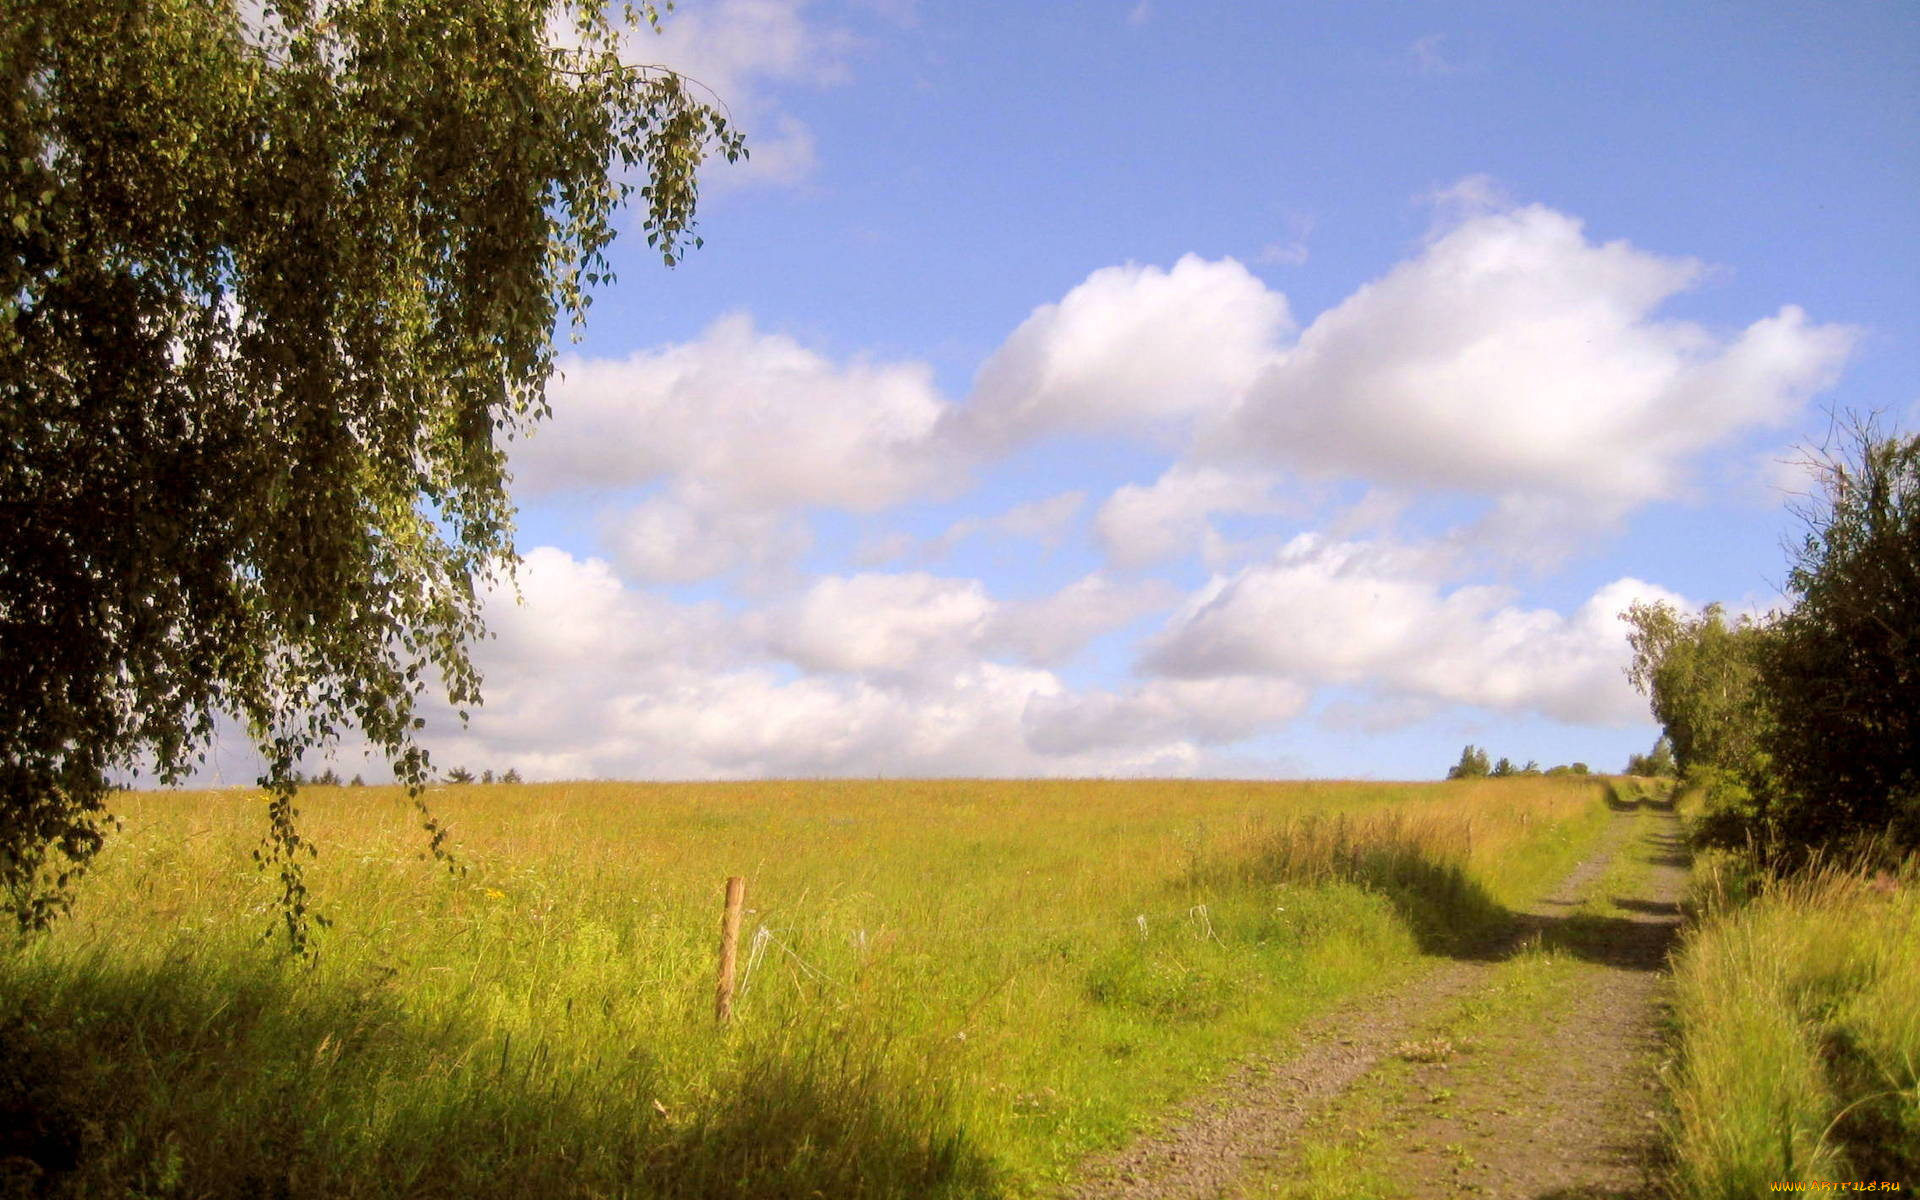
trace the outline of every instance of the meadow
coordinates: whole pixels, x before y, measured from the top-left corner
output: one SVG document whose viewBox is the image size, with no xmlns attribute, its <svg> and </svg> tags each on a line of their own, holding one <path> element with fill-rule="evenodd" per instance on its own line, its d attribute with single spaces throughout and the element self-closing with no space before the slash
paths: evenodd
<svg viewBox="0 0 1920 1200">
<path fill-rule="evenodd" d="M 414 810 L 397 788 L 306 789 L 302 823 L 323 849 L 308 869 L 315 905 L 329 920 L 310 963 L 291 962 L 272 939 L 274 884 L 248 858 L 265 828 L 261 800 L 245 792 L 137 793 L 115 799 L 123 825 L 55 930 L 0 950 L 0 1129 L 0 1182 L 66 1195 L 221 1196 L 1020 1196 L 1055 1190 L 1087 1153 L 1120 1142 L 1178 1099 L 1333 1001 L 1499 935 L 1514 904 L 1539 894 L 1584 855 L 1607 820 L 1604 780 L 1525 778 L 1429 784 L 1176 782 L 868 781 L 682 785 L 594 783 L 441 787 L 429 798 L 452 830 L 459 874 L 426 860 Z M 748 881 L 734 1019 L 714 1021 L 714 976 L 723 882 L 731 874 Z"/>
<path fill-rule="evenodd" d="M 1671 1076 L 1672 1189 L 1679 1196 L 1724 1200 L 1760 1194 L 1776 1181 L 1805 1180 L 1920 1184 L 1920 868 L 1914 859 L 1892 871 L 1832 859 L 1787 876 L 1760 873 L 1741 855 L 1713 851 L 1697 860 L 1692 902 L 1696 917 L 1675 957 L 1677 1057 Z"/>
</svg>

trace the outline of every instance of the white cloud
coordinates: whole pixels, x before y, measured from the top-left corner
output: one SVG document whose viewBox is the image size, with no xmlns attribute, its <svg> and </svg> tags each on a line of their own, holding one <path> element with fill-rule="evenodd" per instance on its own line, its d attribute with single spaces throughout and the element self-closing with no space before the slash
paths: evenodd
<svg viewBox="0 0 1920 1200">
<path fill-rule="evenodd" d="M 1628 578 L 1609 583 L 1571 614 L 1515 606 L 1507 589 L 1484 586 L 1442 587 L 1448 556 L 1429 548 L 1334 542 L 1303 534 L 1271 561 L 1212 581 L 1176 614 L 1165 631 L 1149 643 L 1144 663 L 1151 669 L 1177 679 L 1262 674 L 1306 683 L 1351 685 L 1513 712 L 1534 712 L 1575 723 L 1622 724 L 1644 719 L 1644 702 L 1627 686 L 1622 673 L 1628 654 L 1624 627 L 1616 615 L 1635 599 L 1679 599 L 1666 590 Z"/>
<path fill-rule="evenodd" d="M 1291 720 L 1307 706 L 1308 690 L 1286 680 L 1240 677 L 1185 680 L 1159 678 L 1124 692 L 1038 693 L 1027 703 L 1024 718 L 1027 745 L 1043 753 L 1070 754 L 1178 741 L 1217 744 L 1239 741 Z"/>
<path fill-rule="evenodd" d="M 1219 512 L 1270 513 L 1277 509 L 1272 493 L 1277 477 L 1270 471 L 1229 470 L 1216 467 L 1175 464 L 1150 485 L 1125 485 L 1117 489 L 1099 509 L 1095 518 L 1095 532 L 1109 561 L 1120 567 L 1136 567 L 1201 550 L 1209 529 L 1207 517 Z"/>
<path fill-rule="evenodd" d="M 1070 491 L 1016 506 L 990 521 L 989 527 L 1008 536 L 1033 540 L 1046 545 L 1057 545 L 1085 503 L 1086 495 L 1083 491 Z"/>
<path fill-rule="evenodd" d="M 709 578 L 746 568 L 762 576 L 785 569 L 811 547 L 811 535 L 805 523 L 790 513 L 716 506 L 702 500 L 696 488 L 656 496 L 609 517 L 603 537 L 627 577 L 645 582 L 685 583 Z"/>
<path fill-rule="evenodd" d="M 1051 666 L 1067 661 L 1089 641 L 1151 612 L 1171 607 L 1179 598 L 1176 590 L 1159 580 L 1121 585 L 1096 572 L 1050 595 L 1027 601 L 1005 603 L 994 600 L 978 580 L 941 577 L 922 572 L 860 574 L 820 578 L 802 593 L 745 618 L 746 628 L 772 653 L 806 670 L 867 675 L 886 679 L 923 678 L 952 673 L 989 655 L 1010 654 L 1032 664 Z"/>
<path fill-rule="evenodd" d="M 1470 217 L 1433 241 L 1423 252 L 1316 319 L 1246 392 L 1228 418 L 1209 427 L 1203 442 L 1212 455 L 1494 495 L 1570 494 L 1619 511 L 1678 491 L 1684 459 L 1740 431 L 1782 423 L 1813 393 L 1831 384 L 1855 337 L 1845 327 L 1814 325 L 1794 306 L 1759 321 L 1728 342 L 1689 322 L 1655 319 L 1656 307 L 1703 276 L 1700 263 L 1658 257 L 1619 241 L 1595 245 L 1574 218 L 1534 205 Z"/>
<path fill-rule="evenodd" d="M 912 694 L 872 681 L 807 679 L 784 684 L 766 673 L 732 673 L 665 696 L 633 699 L 614 718 L 635 745 L 660 748 L 666 775 L 705 777 L 739 777 L 915 775 L 1061 775 L 1177 773 L 1199 762 L 1198 749 L 1182 740 L 1162 740 L 1077 752 L 1036 750 L 1027 745 L 1023 717 L 1032 698 L 1057 693 L 1060 683 L 1047 673 L 982 663 Z"/>
<path fill-rule="evenodd" d="M 666 66 L 698 82 L 722 103 L 748 139 L 749 158 L 737 164 L 716 163 L 708 180 L 722 187 L 756 183 L 793 184 L 807 177 L 815 164 L 815 140 L 811 129 L 781 106 L 779 92 L 785 87 L 828 87 L 850 78 L 849 58 L 856 41 L 850 33 L 809 14 L 810 0 L 710 0 L 686 6 L 667 17 L 659 34 L 639 33 L 629 43 L 635 60 Z"/>
<path fill-rule="evenodd" d="M 1180 599 L 1174 586 L 1156 579 L 1123 585 L 1096 571 L 1050 595 L 1035 600 L 1001 605 L 984 633 L 985 644 L 992 648 L 1009 650 L 1029 662 L 1050 667 L 1064 663 L 1095 638 L 1118 629 L 1147 614 L 1172 607 Z"/>
<path fill-rule="evenodd" d="M 921 540 L 901 531 L 867 537 L 856 550 L 856 561 L 862 565 L 875 565 L 913 558 L 925 563 L 945 558 L 964 540 L 983 534 L 1036 542 L 1050 551 L 1060 544 L 1084 505 L 1087 495 L 1081 491 L 1072 491 L 1019 505 L 992 517 L 962 517 L 937 536 Z"/>
<path fill-rule="evenodd" d="M 574 358 L 562 363 L 563 376 L 551 387 L 552 418 L 512 451 L 517 489 L 534 494 L 583 489 L 629 487 L 669 478 L 699 489 L 717 506 L 756 510 L 811 505 L 870 512 L 948 484 L 955 468 L 928 440 L 945 407 L 932 384 L 931 369 L 922 363 L 833 363 L 784 335 L 759 332 L 743 315 L 720 319 L 697 341 L 615 360 Z"/>
<path fill-rule="evenodd" d="M 1413 256 L 1294 334 L 1286 300 L 1233 260 L 1106 268 L 1032 314 L 982 366 L 965 405 L 948 405 L 924 362 L 838 361 L 731 316 L 692 341 L 615 361 L 575 359 L 553 391 L 554 419 L 512 461 L 531 495 L 654 490 L 604 524 L 609 557 L 634 584 L 726 577 L 757 610 L 679 605 L 629 588 L 607 563 L 543 550 L 528 562 L 529 609 L 496 614 L 501 640 L 481 648 L 489 704 L 461 745 L 542 773 L 714 776 L 845 773 L 1083 774 L 1202 770 L 1232 744 L 1294 721 L 1318 687 L 1353 689 L 1327 716 L 1346 729 L 1379 729 L 1462 705 L 1600 725 L 1644 722 L 1644 702 L 1625 685 L 1626 639 L 1616 614 L 1633 598 L 1676 598 L 1661 588 L 1622 578 L 1564 609 L 1542 607 L 1470 574 L 1489 545 L 1536 560 L 1646 503 L 1680 493 L 1702 452 L 1786 419 L 1839 371 L 1855 335 L 1790 308 L 1731 332 L 1658 316 L 1661 305 L 1706 275 L 1700 264 L 1590 239 L 1570 216 L 1502 201 L 1484 180 L 1463 181 L 1442 202 L 1454 213 Z M 1186 601 L 1165 581 L 1123 582 L 1097 571 L 1035 600 L 999 601 L 984 581 L 919 571 L 866 571 L 796 582 L 790 572 L 809 547 L 808 509 L 874 513 L 949 492 L 986 459 L 1061 434 L 1129 436 L 1184 450 L 1155 481 L 1115 489 L 1089 523 L 1112 568 L 1134 570 L 1195 552 L 1216 578 Z M 966 514 L 932 539 L 895 532 L 858 548 L 858 564 L 936 559 L 963 539 L 985 535 L 1055 546 L 1085 530 L 1086 494 L 1070 490 L 1003 511 Z M 1172 608 L 1163 630 L 1140 647 L 1144 678 L 1069 689 L 1053 671 L 1098 639 Z M 1274 553 L 1279 522 L 1220 534 L 1220 515 L 1297 516 L 1314 478 L 1368 481 L 1362 500 Z M 1389 540 L 1400 513 L 1437 488 L 1487 497 L 1485 514 L 1423 544 Z M 1354 491 L 1326 485 L 1316 503 Z"/>
<path fill-rule="evenodd" d="M 488 593 L 483 616 L 496 639 L 483 643 L 490 684 L 497 673 L 505 683 L 517 683 L 555 671 L 565 673 L 585 667 L 627 673 L 642 667 L 651 671 L 688 667 L 708 668 L 736 660 L 738 639 L 717 605 L 687 606 L 626 587 L 607 562 L 594 558 L 578 559 L 564 551 L 543 545 L 526 554 L 517 578 L 519 601 L 510 587 L 497 586 Z"/>
<path fill-rule="evenodd" d="M 1037 308 L 980 369 L 969 403 L 951 416 L 956 436 L 965 444 L 998 449 L 1050 433 L 1114 431 L 1149 435 L 1171 431 L 1195 415 L 1220 409 L 1242 393 L 1272 352 L 1275 338 L 1293 327 L 1285 300 L 1232 259 L 1210 262 L 1188 254 L 1168 270 L 1133 264 L 1096 271 L 1059 301 Z"/>
<path fill-rule="evenodd" d="M 747 156 L 732 163 L 717 158 L 709 165 L 703 179 L 719 189 L 754 185 L 795 186 L 810 177 L 818 165 L 817 140 L 810 127 L 790 114 L 779 112 L 759 117 L 745 131 L 748 135 Z"/>
<path fill-rule="evenodd" d="M 892 574 L 867 573 L 818 579 L 806 592 L 754 618 L 761 638 L 776 654 L 807 670 L 894 675 L 950 669 L 968 660 L 983 637 L 996 606 L 979 581 L 941 578 L 922 572 Z"/>
<path fill-rule="evenodd" d="M 993 607 L 977 582 L 909 576 L 821 580 L 790 607 L 735 619 L 714 606 L 676 604 L 623 586 L 607 563 L 542 546 L 528 554 L 520 576 L 525 605 L 497 590 L 486 609 L 497 638 L 474 647 L 488 699 L 464 732 L 442 713 L 426 732 L 438 763 L 500 769 L 513 765 L 531 777 L 730 778 L 808 775 L 1081 775 L 1191 772 L 1207 760 L 1184 730 L 1220 741 L 1236 720 L 1232 702 L 1182 684 L 1151 686 L 1184 695 L 1196 714 L 1186 725 L 1164 724 L 1155 739 L 1077 749 L 1049 742 L 1028 746 L 1030 701 L 1066 693 L 1063 683 L 1047 670 L 982 661 L 973 649 L 984 642 Z M 770 635 L 822 673 L 793 678 L 764 662 L 762 639 Z"/>
</svg>

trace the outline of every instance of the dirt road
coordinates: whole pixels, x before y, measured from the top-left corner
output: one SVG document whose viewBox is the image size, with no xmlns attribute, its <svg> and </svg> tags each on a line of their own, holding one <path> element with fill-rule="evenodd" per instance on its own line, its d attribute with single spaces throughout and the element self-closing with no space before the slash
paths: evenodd
<svg viewBox="0 0 1920 1200">
<path fill-rule="evenodd" d="M 1618 802 L 1600 848 L 1554 891 L 1522 914 L 1515 936 L 1477 956 L 1444 961 L 1410 983 L 1359 998 L 1313 1022 L 1273 1054 L 1247 1062 L 1168 1122 L 1161 1134 L 1091 1161 L 1069 1195 L 1076 1200 L 1313 1196 L 1417 1199 L 1469 1195 L 1536 1200 L 1592 1200 L 1650 1195 L 1649 1174 L 1657 1134 L 1659 1025 L 1666 994 L 1665 956 L 1677 930 L 1685 873 L 1684 844 L 1669 802 Z"/>
</svg>

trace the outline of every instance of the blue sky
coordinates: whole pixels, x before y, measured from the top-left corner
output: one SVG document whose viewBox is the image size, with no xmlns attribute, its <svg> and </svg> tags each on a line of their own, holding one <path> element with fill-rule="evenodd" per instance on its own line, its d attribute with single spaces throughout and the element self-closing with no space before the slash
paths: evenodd
<svg viewBox="0 0 1920 1200">
<path fill-rule="evenodd" d="M 555 419 L 515 452 L 524 603 L 497 596 L 481 660 L 489 701 L 464 731 L 443 716 L 428 733 L 437 761 L 550 777 L 1131 774 L 1434 777 L 1471 741 L 1498 755 L 1615 769 L 1656 732 L 1626 683 L 1619 609 L 1636 597 L 1763 608 L 1777 601 L 1793 447 L 1824 432 L 1829 408 L 1876 409 L 1911 430 L 1920 396 L 1920 9 L 1910 4 L 1740 5 L 949 3 L 938 0 L 687 0 L 635 57 L 674 65 L 715 88 L 747 132 L 754 158 L 707 175 L 699 250 L 667 272 L 630 237 L 552 396 Z"/>
</svg>

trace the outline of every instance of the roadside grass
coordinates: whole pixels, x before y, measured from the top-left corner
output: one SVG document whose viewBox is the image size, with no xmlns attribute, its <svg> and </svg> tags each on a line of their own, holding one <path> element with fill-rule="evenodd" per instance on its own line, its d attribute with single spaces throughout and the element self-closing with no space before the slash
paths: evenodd
<svg viewBox="0 0 1920 1200">
<path fill-rule="evenodd" d="M 1527 779 L 1432 785 L 1127 782 L 858 781 L 716 785 L 583 784 L 449 787 L 432 796 L 467 870 L 456 877 L 423 860 L 409 805 L 396 789 L 314 789 L 302 794 L 306 825 L 324 850 L 309 870 L 315 903 L 331 920 L 313 964 L 288 964 L 269 943 L 273 889 L 246 856 L 265 826 L 258 799 L 235 793 L 148 793 L 119 799 L 126 830 L 105 851 L 70 918 L 49 934 L 0 950 L 0 1194 L 191 1196 L 1027 1196 L 1061 1183 L 1085 1153 L 1118 1143 L 1173 1102 L 1331 1001 L 1494 927 L 1576 859 L 1607 817 L 1600 781 Z M 748 877 L 740 992 L 730 1028 L 713 1024 L 712 980 L 722 878 Z"/>
<path fill-rule="evenodd" d="M 1856 1180 L 1920 1183 L 1920 869 L 1870 875 L 1835 862 L 1785 879 L 1755 877 L 1729 855 L 1703 856 L 1694 880 L 1697 923 L 1686 933 L 1675 964 L 1677 1061 L 1670 1073 L 1673 1195 L 1708 1200 L 1756 1195 L 1773 1182 Z"/>
</svg>

